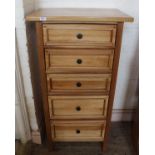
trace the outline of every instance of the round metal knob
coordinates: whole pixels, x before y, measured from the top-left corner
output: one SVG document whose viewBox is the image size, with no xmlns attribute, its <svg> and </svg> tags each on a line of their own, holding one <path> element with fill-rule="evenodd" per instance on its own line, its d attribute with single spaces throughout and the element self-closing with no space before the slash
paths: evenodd
<svg viewBox="0 0 155 155">
<path fill-rule="evenodd" d="M 77 134 L 80 134 L 80 130 L 78 128 L 76 131 Z"/>
<path fill-rule="evenodd" d="M 83 34 L 79 33 L 75 36 L 79 39 L 82 39 L 83 38 Z"/>
<path fill-rule="evenodd" d="M 81 59 L 77 59 L 77 64 L 82 64 L 82 60 Z"/>
<path fill-rule="evenodd" d="M 80 111 L 81 109 L 80 105 L 79 107 L 78 105 L 76 108 L 76 111 Z"/>
<path fill-rule="evenodd" d="M 82 84 L 79 82 L 77 82 L 76 85 L 77 87 L 81 87 Z"/>
</svg>

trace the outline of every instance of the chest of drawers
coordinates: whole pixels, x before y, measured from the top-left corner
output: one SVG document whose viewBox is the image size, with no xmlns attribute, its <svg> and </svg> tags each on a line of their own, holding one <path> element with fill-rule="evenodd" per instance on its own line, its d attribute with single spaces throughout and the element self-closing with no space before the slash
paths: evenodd
<svg viewBox="0 0 155 155">
<path fill-rule="evenodd" d="M 60 141 L 69 141 L 73 142 L 80 141 L 98 141 L 103 142 L 103 150 L 106 146 L 110 122 L 115 89 L 121 44 L 123 25 L 124 22 L 132 22 L 133 18 L 115 9 L 43 9 L 32 13 L 26 17 L 28 30 L 27 34 L 28 36 L 32 80 L 33 84 L 34 96 L 36 103 L 37 114 L 42 113 L 38 109 L 39 106 L 43 105 L 43 112 L 45 120 L 47 139 L 49 143 Z M 38 84 L 37 81 L 35 77 L 39 77 Z M 35 65 L 38 66 L 38 70 L 34 67 Z M 45 121 L 43 120 L 38 120 L 38 122 Z M 39 95 L 41 98 L 37 99 Z M 40 105 L 40 100 L 42 101 Z"/>
</svg>

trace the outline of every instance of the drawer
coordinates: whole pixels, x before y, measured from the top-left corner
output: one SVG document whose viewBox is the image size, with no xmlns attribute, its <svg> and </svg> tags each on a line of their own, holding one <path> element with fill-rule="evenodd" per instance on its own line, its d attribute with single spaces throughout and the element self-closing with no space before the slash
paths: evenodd
<svg viewBox="0 0 155 155">
<path fill-rule="evenodd" d="M 104 139 L 105 125 L 105 121 L 55 121 L 51 124 L 52 134 L 52 140 L 57 141 L 103 141 Z"/>
<path fill-rule="evenodd" d="M 49 104 L 50 118 L 53 119 L 70 119 L 70 118 L 74 119 L 78 119 L 91 118 L 91 119 L 98 118 L 106 118 L 108 102 L 108 96 L 49 96 L 48 98 Z"/>
<path fill-rule="evenodd" d="M 112 70 L 113 58 L 114 54 L 114 50 L 112 49 L 77 49 L 73 48 L 71 49 L 46 49 L 45 51 L 45 55 L 46 71 L 49 73 L 70 72 L 74 73 L 75 72 L 93 72 L 91 73 L 98 72 L 111 72 Z"/>
<path fill-rule="evenodd" d="M 83 45 L 90 44 L 90 46 L 94 44 L 97 45 L 99 44 L 103 46 L 115 46 L 116 29 L 116 25 L 107 25 L 83 24 L 43 24 L 43 35 L 44 45 L 54 45 L 58 46 L 65 45 L 78 45 L 82 46 Z"/>
<path fill-rule="evenodd" d="M 49 93 L 60 92 L 64 93 L 67 92 L 71 93 L 74 92 L 95 92 L 103 92 L 108 93 L 110 89 L 111 78 L 111 74 L 47 74 L 47 81 L 48 91 Z"/>
</svg>

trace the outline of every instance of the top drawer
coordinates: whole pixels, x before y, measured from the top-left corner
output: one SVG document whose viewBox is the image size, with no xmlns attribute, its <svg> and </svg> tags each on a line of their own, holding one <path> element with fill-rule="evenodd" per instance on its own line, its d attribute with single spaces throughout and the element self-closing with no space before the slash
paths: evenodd
<svg viewBox="0 0 155 155">
<path fill-rule="evenodd" d="M 90 45 L 90 46 L 94 45 L 96 46 L 97 45 L 114 47 L 115 45 L 116 29 L 116 25 L 96 25 L 78 24 L 44 24 L 43 27 L 43 33 L 44 45 L 48 45 L 59 46 L 69 45 L 73 46 L 75 45 L 86 46 Z"/>
</svg>

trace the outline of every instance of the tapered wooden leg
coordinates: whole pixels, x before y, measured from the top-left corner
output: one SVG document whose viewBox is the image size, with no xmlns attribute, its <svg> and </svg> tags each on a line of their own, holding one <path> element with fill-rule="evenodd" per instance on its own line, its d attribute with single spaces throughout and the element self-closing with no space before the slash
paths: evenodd
<svg viewBox="0 0 155 155">
<path fill-rule="evenodd" d="M 47 142 L 48 151 L 51 152 L 54 150 L 54 143 L 52 142 Z"/>
<path fill-rule="evenodd" d="M 106 142 L 103 141 L 101 145 L 102 152 L 106 152 L 107 148 Z"/>
<path fill-rule="evenodd" d="M 48 143 L 48 151 L 51 152 L 53 151 L 53 147 L 52 143 Z"/>
</svg>

